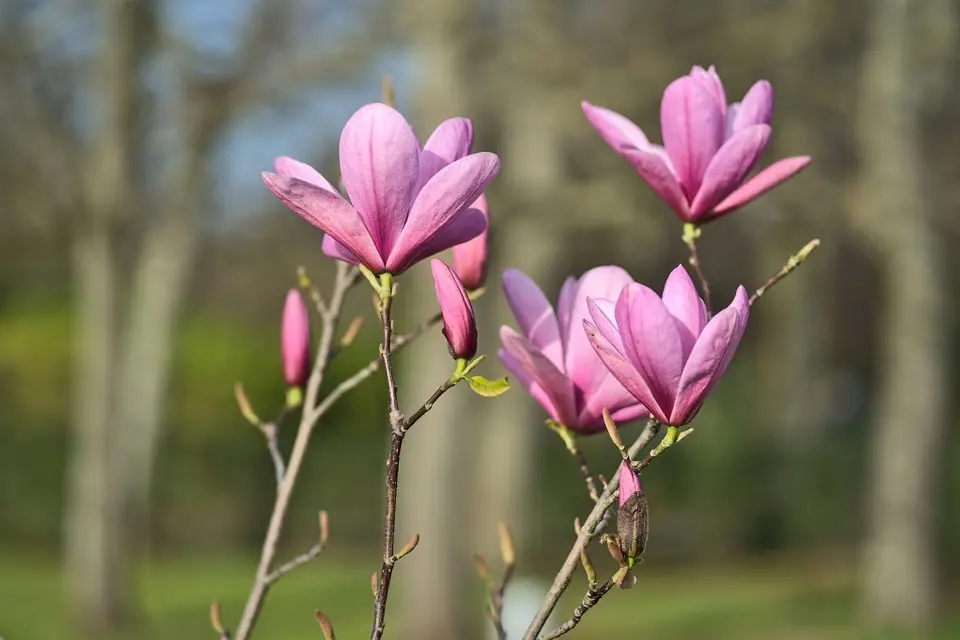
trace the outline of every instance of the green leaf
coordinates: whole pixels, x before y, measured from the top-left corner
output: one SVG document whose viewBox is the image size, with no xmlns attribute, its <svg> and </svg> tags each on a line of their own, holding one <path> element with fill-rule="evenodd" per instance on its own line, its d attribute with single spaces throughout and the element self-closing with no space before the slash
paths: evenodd
<svg viewBox="0 0 960 640">
<path fill-rule="evenodd" d="M 490 398 L 499 396 L 511 388 L 507 377 L 494 380 L 490 380 L 478 375 L 466 377 L 472 390 L 479 395 Z"/>
</svg>

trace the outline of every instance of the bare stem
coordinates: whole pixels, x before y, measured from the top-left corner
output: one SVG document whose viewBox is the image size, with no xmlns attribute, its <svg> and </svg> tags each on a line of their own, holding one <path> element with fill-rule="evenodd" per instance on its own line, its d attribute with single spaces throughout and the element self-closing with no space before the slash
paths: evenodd
<svg viewBox="0 0 960 640">
<path fill-rule="evenodd" d="M 581 561 L 581 552 L 590 540 L 603 531 L 605 516 L 612 505 L 616 502 L 619 483 L 618 473 L 613 472 L 597 502 L 580 529 L 580 533 L 537 612 L 523 636 L 524 640 L 536 640 L 554 609 L 559 599 L 568 587 L 577 568 Z M 628 450 L 630 457 L 635 457 L 655 437 L 661 425 L 654 420 L 650 420 L 641 434 Z"/>
<path fill-rule="evenodd" d="M 262 425 L 261 430 L 265 437 L 267 448 L 274 465 L 276 481 L 278 492 L 281 487 L 286 470 L 285 462 L 279 448 L 278 439 L 278 426 L 280 421 L 278 420 L 273 422 Z"/>
<path fill-rule="evenodd" d="M 750 302 L 752 304 L 761 297 L 773 286 L 786 277 L 798 267 L 820 246 L 820 239 L 814 239 L 808 243 L 799 251 L 790 257 L 780 270 L 772 276 L 751 295 Z"/>
<path fill-rule="evenodd" d="M 392 279 L 388 276 L 381 276 L 380 316 L 382 328 L 382 342 L 380 351 L 387 382 L 389 403 L 388 416 L 391 432 L 390 449 L 387 460 L 384 526 L 383 533 L 383 559 L 374 604 L 374 618 L 371 634 L 371 640 L 378 640 L 384 633 L 386 609 L 393 568 L 397 559 L 395 555 L 395 534 L 397 499 L 400 459 L 405 432 L 403 415 L 400 411 L 397 388 L 392 365 L 392 321 L 391 317 L 392 297 Z"/>
<path fill-rule="evenodd" d="M 590 499 L 595 503 L 599 500 L 599 494 L 594 476 L 583 453 L 574 440 L 570 450 L 578 465 L 588 491 Z"/>
<path fill-rule="evenodd" d="M 236 634 L 236 640 L 246 640 L 250 638 L 270 586 L 279 576 L 271 580 L 272 568 L 290 502 L 312 433 L 320 414 L 305 408 L 315 406 L 320 387 L 330 358 L 333 341 L 339 322 L 344 301 L 347 293 L 357 280 L 357 270 L 343 263 L 339 263 L 333 291 L 329 303 L 324 307 L 322 332 L 313 371 L 308 383 L 303 412 L 287 467 L 280 483 L 262 549 L 260 559 L 251 591 L 246 602 Z"/>
<path fill-rule="evenodd" d="M 541 640 L 552 640 L 564 635 L 577 626 L 584 615 L 599 602 L 604 595 L 611 590 L 616 583 L 615 578 L 611 578 L 600 585 L 593 585 L 586 593 L 581 602 L 575 609 L 573 613 L 569 619 L 561 625 L 552 631 L 541 637 Z"/>
<path fill-rule="evenodd" d="M 701 234 L 701 230 L 699 226 L 693 223 L 685 223 L 682 239 L 690 251 L 689 263 L 693 269 L 699 281 L 708 316 L 712 314 L 710 285 L 703 272 L 700 260 L 697 242 Z"/>
</svg>

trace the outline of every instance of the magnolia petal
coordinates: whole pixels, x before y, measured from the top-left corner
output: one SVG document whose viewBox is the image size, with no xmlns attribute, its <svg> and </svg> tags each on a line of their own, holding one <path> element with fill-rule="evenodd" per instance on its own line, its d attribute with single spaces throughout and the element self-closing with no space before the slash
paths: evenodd
<svg viewBox="0 0 960 640">
<path fill-rule="evenodd" d="M 385 265 L 365 227 L 352 206 L 340 196 L 314 185 L 295 178 L 264 172 L 261 177 L 266 186 L 290 209 L 315 226 L 331 236 L 359 259 L 366 266 L 376 273 L 383 273 Z"/>
<path fill-rule="evenodd" d="M 725 109 L 721 109 L 712 91 L 702 82 L 690 76 L 684 76 L 672 82 L 664 92 L 661 105 L 661 128 L 665 147 L 684 193 L 688 200 L 692 199 L 699 189 L 705 172 L 712 158 L 721 147 L 725 136 Z"/>
<path fill-rule="evenodd" d="M 559 329 L 561 340 L 564 345 L 568 343 L 571 330 L 578 330 L 580 329 L 571 322 L 573 308 L 578 286 L 578 279 L 572 276 L 565 280 L 560 292 L 557 305 L 557 314 Z"/>
<path fill-rule="evenodd" d="M 747 204 L 774 187 L 796 175 L 808 166 L 811 161 L 811 156 L 798 156 L 780 160 L 759 172 L 711 210 L 708 215 L 704 216 L 704 220 L 714 219 L 727 214 Z"/>
<path fill-rule="evenodd" d="M 532 373 L 525 370 L 523 365 L 504 348 L 500 348 L 497 352 L 501 362 L 516 382 L 526 389 L 528 393 L 548 414 L 553 421 L 562 422 L 561 413 L 550 397 L 534 379 Z"/>
<path fill-rule="evenodd" d="M 462 211 L 455 215 L 427 242 L 419 247 L 414 254 L 398 254 L 391 256 L 387 265 L 391 273 L 398 274 L 403 272 L 418 262 L 452 247 L 480 239 L 488 229 L 488 219 L 481 210 L 472 207 Z"/>
<path fill-rule="evenodd" d="M 624 149 L 622 154 L 633 166 L 635 170 L 660 198 L 666 202 L 681 220 L 690 221 L 690 212 L 687 198 L 678 180 L 662 155 L 649 150 L 629 149 Z"/>
<path fill-rule="evenodd" d="M 689 75 L 701 82 L 713 95 L 722 111 L 727 110 L 726 94 L 721 80 L 713 64 L 707 70 L 700 66 L 694 66 Z"/>
<path fill-rule="evenodd" d="M 616 300 L 610 300 L 588 298 L 588 308 L 592 321 L 603 337 L 607 339 L 616 350 L 622 354 L 625 354 L 622 340 L 615 319 Z"/>
<path fill-rule="evenodd" d="M 310 165 L 286 156 L 277 157 L 274 164 L 277 174 L 284 176 L 296 178 L 312 184 L 326 190 L 339 195 L 338 191 L 315 169 Z"/>
<path fill-rule="evenodd" d="M 359 265 L 361 262 L 357 256 L 331 236 L 325 234 L 321 246 L 323 253 L 329 257 L 357 265 Z"/>
<path fill-rule="evenodd" d="M 600 359 L 616 380 L 645 407 L 649 410 L 652 415 L 662 422 L 666 422 L 666 415 L 657 402 L 646 382 L 633 365 L 610 344 L 590 321 L 584 319 L 583 326 L 588 338 Z"/>
<path fill-rule="evenodd" d="M 476 323 L 472 304 L 459 278 L 453 269 L 440 259 L 432 259 L 430 265 L 442 318 L 445 336 L 454 355 L 458 358 L 470 359 L 476 354 L 478 337 Z"/>
<path fill-rule="evenodd" d="M 641 284 L 633 283 L 625 288 L 619 298 L 616 307 L 616 319 L 618 328 L 623 340 L 625 354 L 649 387 L 659 407 L 668 415 L 673 406 L 684 363 L 681 338 L 676 321 L 656 292 Z"/>
<path fill-rule="evenodd" d="M 683 360 L 686 361 L 697 339 L 707 322 L 707 317 L 705 307 L 694 283 L 683 266 L 679 265 L 672 271 L 665 284 L 662 299 L 665 306 L 676 321 L 683 349 Z"/>
<path fill-rule="evenodd" d="M 633 281 L 629 273 L 617 266 L 601 266 L 589 270 L 579 279 L 571 313 L 571 326 L 581 327 L 583 320 L 590 317 L 588 298 L 616 300 L 625 287 Z M 564 346 L 565 371 L 577 387 L 586 392 L 591 391 L 601 383 L 607 372 L 597 357 L 584 332 L 580 331 L 571 331 Z"/>
<path fill-rule="evenodd" d="M 612 414 L 633 408 L 634 420 L 648 413 L 645 408 L 639 402 L 614 376 L 605 371 L 605 375 L 598 386 L 584 397 L 584 405 L 580 411 L 579 422 L 584 429 L 590 431 L 599 431 L 605 428 L 602 419 L 602 412 L 605 408 Z M 619 423 L 626 423 L 624 419 Z"/>
<path fill-rule="evenodd" d="M 702 185 L 691 205 L 691 214 L 694 219 L 698 219 L 709 213 L 720 202 L 739 187 L 747 174 L 752 168 L 769 140 L 771 130 L 769 126 L 760 124 L 748 128 L 736 133 L 728 140 L 714 157 L 706 171 Z"/>
<path fill-rule="evenodd" d="M 470 154 L 474 141 L 474 131 L 472 121 L 466 118 L 459 117 L 446 120 L 437 127 L 425 143 L 421 152 L 419 184 L 420 188 L 443 167 Z"/>
<path fill-rule="evenodd" d="M 707 396 L 717 384 L 731 361 L 743 336 L 749 315 L 749 299 L 743 286 L 739 287 L 732 303 L 709 321 L 697 341 L 684 369 L 678 388 L 676 403 L 671 414 L 669 424 L 677 426 L 687 424 L 699 410 Z"/>
<path fill-rule="evenodd" d="M 419 174 L 419 143 L 410 125 L 398 111 L 385 104 L 373 103 L 360 108 L 347 122 L 341 135 L 339 147 L 342 180 L 349 197 L 381 255 L 389 256 L 402 230 L 415 197 Z"/>
<path fill-rule="evenodd" d="M 569 379 L 533 344 L 526 338 L 507 326 L 502 326 L 500 332 L 501 342 L 506 350 L 543 390 L 557 408 L 559 421 L 566 425 L 573 424 L 577 417 L 575 409 L 573 386 Z"/>
<path fill-rule="evenodd" d="M 561 342 L 557 318 L 549 301 L 535 282 L 525 274 L 517 269 L 510 268 L 504 271 L 501 279 L 506 300 L 519 326 L 521 333 L 525 336 L 559 368 L 563 368 L 563 346 Z"/>
<path fill-rule="evenodd" d="M 771 84 L 765 80 L 760 80 L 749 89 L 744 98 L 739 104 L 734 118 L 731 125 L 731 133 L 734 134 L 745 129 L 758 124 L 770 125 L 774 108 L 774 93 Z"/>
<path fill-rule="evenodd" d="M 456 215 L 468 208 L 484 191 L 499 171 L 500 165 L 499 159 L 495 154 L 483 152 L 465 157 L 444 167 L 425 184 L 414 201 L 405 225 L 388 257 L 388 264 L 409 264 L 412 257 L 421 254 L 422 247 L 430 243 Z"/>
<path fill-rule="evenodd" d="M 583 100 L 581 107 L 587 119 L 606 143 L 618 153 L 622 153 L 624 148 L 646 149 L 650 144 L 642 130 L 634 123 L 623 115 L 608 109 L 593 105 Z"/>
</svg>

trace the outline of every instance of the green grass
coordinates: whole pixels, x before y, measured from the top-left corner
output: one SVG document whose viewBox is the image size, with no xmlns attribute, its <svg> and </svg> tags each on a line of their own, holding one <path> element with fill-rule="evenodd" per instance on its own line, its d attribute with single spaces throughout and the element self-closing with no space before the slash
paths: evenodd
<svg viewBox="0 0 960 640">
<path fill-rule="evenodd" d="M 640 580 L 632 590 L 611 592 L 568 637 L 572 639 L 629 638 L 739 640 L 833 640 L 913 638 L 918 636 L 870 635 L 857 628 L 855 602 L 848 570 L 813 568 L 808 564 L 775 561 L 752 567 L 697 569 L 641 568 Z M 210 601 L 220 600 L 226 621 L 235 621 L 245 599 L 253 566 L 252 558 L 203 556 L 173 560 L 144 568 L 140 576 L 143 617 L 136 629 L 115 640 L 213 638 L 207 615 Z M 258 629 L 258 637 L 273 640 L 316 640 L 320 635 L 310 614 L 319 606 L 333 618 L 339 639 L 367 638 L 371 599 L 365 565 L 350 565 L 329 557 L 287 576 L 273 588 Z M 50 558 L 0 556 L 0 636 L 7 640 L 68 640 L 73 637 L 66 620 L 58 566 Z M 558 609 L 558 618 L 569 614 L 582 595 L 583 585 L 577 580 Z M 949 620 L 930 638 L 960 638 L 960 618 Z"/>
</svg>

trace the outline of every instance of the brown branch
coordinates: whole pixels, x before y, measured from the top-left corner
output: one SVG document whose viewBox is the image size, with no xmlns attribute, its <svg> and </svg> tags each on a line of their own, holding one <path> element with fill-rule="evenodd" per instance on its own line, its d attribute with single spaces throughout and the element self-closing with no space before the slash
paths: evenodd
<svg viewBox="0 0 960 640">
<path fill-rule="evenodd" d="M 690 253 L 689 262 L 695 273 L 699 281 L 708 317 L 712 314 L 711 292 L 709 283 L 702 269 L 697 243 L 701 233 L 700 227 L 693 223 L 686 223 L 684 226 L 682 239 L 688 248 Z"/>
<path fill-rule="evenodd" d="M 595 478 L 583 453 L 579 448 L 575 442 L 569 447 L 570 451 L 578 465 L 588 491 L 590 499 L 595 503 L 599 500 L 599 495 Z"/>
<path fill-rule="evenodd" d="M 486 562 L 480 553 L 476 557 L 477 571 L 487 584 L 488 592 L 487 615 L 494 627 L 498 640 L 507 640 L 507 634 L 502 621 L 503 599 L 505 591 L 515 573 L 516 565 L 516 558 L 512 535 L 506 523 L 502 521 L 499 526 L 500 549 L 503 568 L 500 580 L 494 583 L 490 580 Z"/>
<path fill-rule="evenodd" d="M 584 615 L 599 602 L 601 598 L 609 592 L 616 583 L 616 579 L 612 577 L 599 586 L 595 585 L 588 589 L 580 604 L 576 607 L 573 613 L 569 619 L 561 625 L 552 631 L 541 637 L 541 640 L 552 640 L 564 635 L 577 626 Z"/>
<path fill-rule="evenodd" d="M 587 543 L 602 531 L 606 523 L 605 515 L 617 499 L 619 482 L 619 474 L 613 472 L 597 502 L 582 526 L 575 542 L 536 614 L 525 632 L 524 640 L 536 640 L 560 598 L 569 585 L 578 565 L 581 561 L 581 551 L 586 547 Z M 628 451 L 631 458 L 635 457 L 658 433 L 660 424 L 654 420 L 650 420 L 639 437 L 630 447 Z"/>
<path fill-rule="evenodd" d="M 321 414 L 305 410 L 302 415 L 296 438 L 283 479 L 279 488 L 261 552 L 261 556 L 252 588 L 239 623 L 236 636 L 237 640 L 247 640 L 250 636 L 263 605 L 270 586 L 275 579 L 271 580 L 272 569 L 288 508 L 313 430 Z M 357 281 L 357 269 L 343 263 L 338 263 L 337 274 L 327 313 L 323 318 L 323 328 L 313 371 L 308 382 L 304 406 L 310 407 L 315 405 L 328 363 L 334 336 L 339 322 L 344 301 L 347 293 Z"/>
</svg>

